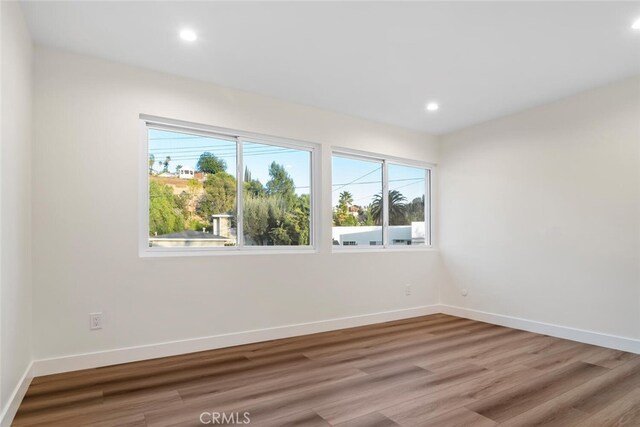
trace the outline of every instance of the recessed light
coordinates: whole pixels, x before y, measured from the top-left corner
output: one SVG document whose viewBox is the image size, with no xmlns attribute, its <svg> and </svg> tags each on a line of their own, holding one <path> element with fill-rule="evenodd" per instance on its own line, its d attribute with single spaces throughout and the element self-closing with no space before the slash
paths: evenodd
<svg viewBox="0 0 640 427">
<path fill-rule="evenodd" d="M 634 30 L 640 30 L 640 18 L 636 19 L 634 23 L 633 23 L 631 28 Z"/>
<path fill-rule="evenodd" d="M 188 29 L 184 29 L 180 31 L 179 35 L 181 39 L 190 42 L 196 41 L 197 39 L 197 34 L 192 30 Z"/>
<path fill-rule="evenodd" d="M 430 102 L 426 105 L 425 109 L 430 112 L 434 112 L 438 110 L 439 108 L 439 104 L 435 102 Z"/>
</svg>

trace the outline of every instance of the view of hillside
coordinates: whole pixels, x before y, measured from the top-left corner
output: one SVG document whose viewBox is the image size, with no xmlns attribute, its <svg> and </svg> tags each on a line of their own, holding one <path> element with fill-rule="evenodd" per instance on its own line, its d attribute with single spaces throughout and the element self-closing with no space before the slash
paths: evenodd
<svg viewBox="0 0 640 427">
<path fill-rule="evenodd" d="M 189 230 L 213 233 L 212 216 L 229 216 L 229 232 L 227 245 L 234 241 L 236 236 L 236 178 L 227 172 L 226 161 L 209 152 L 204 152 L 199 156 L 194 177 L 186 179 L 181 176 L 182 165 L 176 165 L 175 172 L 171 172 L 171 155 L 156 163 L 154 156 L 149 158 L 149 237 L 161 237 L 175 233 Z M 249 244 L 264 245 L 309 245 L 309 228 L 310 208 L 309 195 L 296 195 L 294 182 L 283 165 L 273 162 L 269 166 L 269 179 L 264 185 L 257 179 L 253 179 L 250 170 L 246 167 L 244 175 L 244 228 L 245 238 Z"/>
</svg>

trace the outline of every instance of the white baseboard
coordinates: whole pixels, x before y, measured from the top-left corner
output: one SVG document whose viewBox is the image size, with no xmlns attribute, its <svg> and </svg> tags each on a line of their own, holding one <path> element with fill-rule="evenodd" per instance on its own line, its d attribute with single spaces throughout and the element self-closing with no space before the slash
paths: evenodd
<svg viewBox="0 0 640 427">
<path fill-rule="evenodd" d="M 23 374 L 11 395 L 10 396 L 7 403 L 0 414 L 0 427 L 9 427 L 11 424 L 26 393 L 31 381 L 33 377 L 33 362 L 31 362 Z"/>
<path fill-rule="evenodd" d="M 30 372 L 31 376 L 39 376 L 169 356 L 290 337 L 329 331 L 437 313 L 443 313 L 504 326 L 576 341 L 640 354 L 640 340 L 573 328 L 525 319 L 443 304 L 425 306 L 304 323 L 196 338 L 162 343 L 100 351 L 38 360 L 34 361 Z"/>
<path fill-rule="evenodd" d="M 429 305 L 397 310 L 354 316 L 254 330 L 176 341 L 95 352 L 37 360 L 33 361 L 33 375 L 38 376 L 92 368 L 162 357 L 171 356 L 264 341 L 316 333 L 420 316 L 438 313 L 440 309 L 438 305 Z"/>
<path fill-rule="evenodd" d="M 439 308 L 442 313 L 471 319 L 508 327 L 556 337 L 580 342 L 640 354 L 640 340 L 563 326 L 498 314 L 444 304 L 440 304 Z"/>
</svg>

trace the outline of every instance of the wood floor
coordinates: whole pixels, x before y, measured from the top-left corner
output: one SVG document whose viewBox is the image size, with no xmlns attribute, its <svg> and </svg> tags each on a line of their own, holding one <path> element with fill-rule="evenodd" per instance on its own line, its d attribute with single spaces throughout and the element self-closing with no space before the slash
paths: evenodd
<svg viewBox="0 0 640 427">
<path fill-rule="evenodd" d="M 450 316 L 440 314 L 375 325 L 179 356 L 35 378 L 30 386 L 14 422 L 16 426 L 38 425 L 57 426 L 200 426 L 217 416 L 243 423 L 246 411 L 252 425 L 263 426 L 533 426 L 640 426 L 640 356 Z"/>
</svg>

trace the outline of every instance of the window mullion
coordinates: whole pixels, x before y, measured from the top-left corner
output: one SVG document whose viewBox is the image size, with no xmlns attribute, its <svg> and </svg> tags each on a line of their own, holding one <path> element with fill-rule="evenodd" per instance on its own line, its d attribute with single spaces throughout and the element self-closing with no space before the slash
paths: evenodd
<svg viewBox="0 0 640 427">
<path fill-rule="evenodd" d="M 430 246 L 432 243 L 431 210 L 431 172 L 429 169 L 425 169 L 425 182 L 424 205 L 424 215 L 425 237 L 425 244 Z"/>
<path fill-rule="evenodd" d="M 237 167 L 236 174 L 237 191 L 236 200 L 236 234 L 237 232 L 236 239 L 238 249 L 242 249 L 244 247 L 243 214 L 243 197 L 244 193 L 243 189 L 244 185 L 243 158 L 243 142 L 240 138 L 236 138 L 236 152 L 237 156 L 236 163 Z"/>
<path fill-rule="evenodd" d="M 315 177 L 316 169 L 316 154 L 315 150 L 310 150 L 309 179 L 309 204 L 310 208 L 309 215 L 309 246 L 315 247 L 318 242 L 317 235 L 316 227 L 318 222 L 316 215 L 316 201 L 320 196 L 317 190 L 318 186 L 317 186 Z"/>
<path fill-rule="evenodd" d="M 389 196 L 388 173 L 388 165 L 386 160 L 383 160 L 383 166 L 382 171 L 383 177 L 383 226 L 382 224 L 383 230 L 383 245 L 386 249 L 389 243 L 388 239 L 389 237 Z"/>
</svg>

